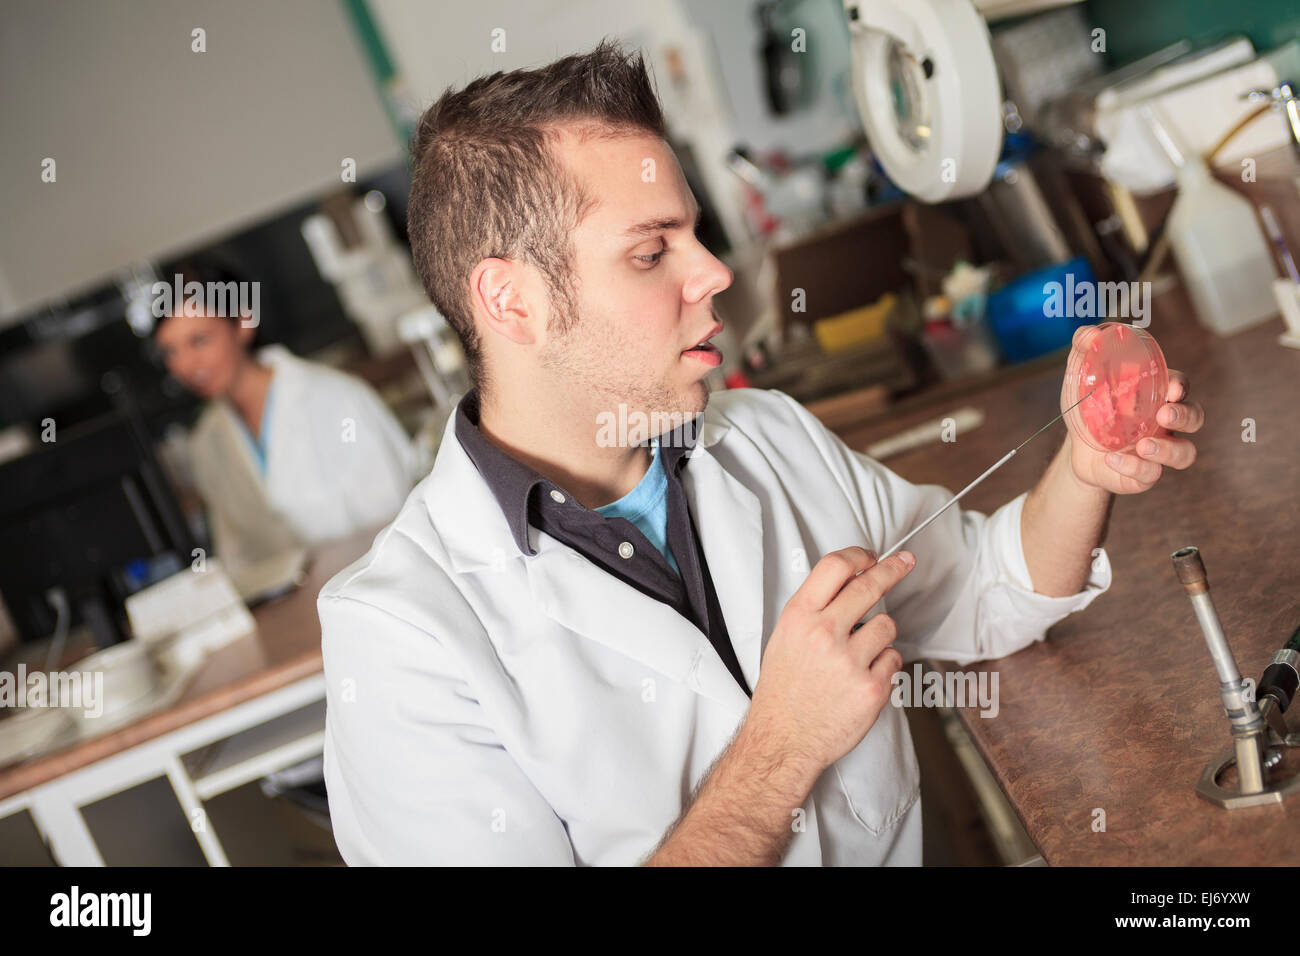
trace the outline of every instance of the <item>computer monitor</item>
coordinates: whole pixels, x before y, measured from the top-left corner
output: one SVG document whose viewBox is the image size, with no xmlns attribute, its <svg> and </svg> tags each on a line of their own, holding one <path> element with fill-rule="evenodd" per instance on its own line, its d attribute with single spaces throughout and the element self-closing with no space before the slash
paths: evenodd
<svg viewBox="0 0 1300 956">
<path fill-rule="evenodd" d="M 54 632 L 57 619 L 47 595 L 51 588 L 62 588 L 72 609 L 72 624 L 85 623 L 93 630 L 97 643 L 104 647 L 126 637 L 124 597 L 167 572 L 190 564 L 194 540 L 141 424 L 120 410 L 63 432 L 28 455 L 0 465 L 0 589 L 22 640 L 38 640 Z"/>
</svg>

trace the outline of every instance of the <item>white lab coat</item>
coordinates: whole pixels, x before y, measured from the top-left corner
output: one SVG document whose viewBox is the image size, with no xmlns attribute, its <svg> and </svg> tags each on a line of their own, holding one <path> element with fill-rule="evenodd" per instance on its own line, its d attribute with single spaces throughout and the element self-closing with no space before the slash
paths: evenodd
<svg viewBox="0 0 1300 956">
<path fill-rule="evenodd" d="M 297 547 L 311 547 L 393 519 L 418 477 L 414 445 L 378 395 L 363 381 L 333 368 L 297 358 L 281 346 L 270 346 L 259 351 L 258 360 L 273 367 L 271 406 L 266 424 L 267 470 L 263 476 L 236 410 L 225 400 L 208 403 L 191 433 L 189 449 L 195 481 L 207 507 L 215 552 L 229 568 L 242 566 Z"/>
<path fill-rule="evenodd" d="M 745 717 L 749 701 L 700 630 L 672 609 L 622 582 L 553 537 L 529 527 L 536 556 L 521 556 L 497 502 L 454 434 L 453 416 L 432 470 L 366 555 L 326 584 L 319 600 L 328 695 L 324 765 L 335 838 L 348 864 L 635 864 L 652 851 Z M 850 450 L 802 406 L 780 391 L 739 389 L 712 394 L 683 482 L 731 638 L 749 686 L 759 682 L 761 653 L 783 607 L 822 555 L 852 544 L 885 550 L 952 495 L 938 486 L 912 486 L 875 461 Z M 1021 495 L 989 516 L 953 507 L 908 546 L 919 557 L 917 567 L 870 612 L 894 615 L 904 660 L 930 657 L 963 663 L 1004 656 L 1042 638 L 1053 623 L 1088 604 L 1109 586 L 1112 572 L 1104 551 L 1080 594 L 1054 598 L 1033 593 L 1020 542 Z M 919 770 L 904 713 L 887 704 L 861 744 L 822 774 L 804 807 L 805 815 L 784 859 L 785 865 L 921 864 Z"/>
</svg>

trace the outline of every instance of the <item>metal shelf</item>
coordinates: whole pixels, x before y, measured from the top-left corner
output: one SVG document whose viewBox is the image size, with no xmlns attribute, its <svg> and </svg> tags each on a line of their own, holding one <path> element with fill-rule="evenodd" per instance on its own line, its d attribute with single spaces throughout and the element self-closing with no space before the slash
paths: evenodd
<svg viewBox="0 0 1300 956">
<path fill-rule="evenodd" d="M 193 780 L 196 794 L 203 801 L 321 753 L 324 739 L 325 701 L 320 700 L 184 755 L 182 761 Z"/>
</svg>

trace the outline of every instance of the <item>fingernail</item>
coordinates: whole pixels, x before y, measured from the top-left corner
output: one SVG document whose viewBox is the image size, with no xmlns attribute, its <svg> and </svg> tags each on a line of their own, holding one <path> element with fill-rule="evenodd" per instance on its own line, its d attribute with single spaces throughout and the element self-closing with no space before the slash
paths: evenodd
<svg viewBox="0 0 1300 956">
<path fill-rule="evenodd" d="M 905 551 L 900 551 L 897 556 L 904 565 L 909 568 L 913 567 L 915 564 L 915 558 L 912 553 Z"/>
<path fill-rule="evenodd" d="M 1106 457 L 1107 464 L 1114 468 L 1118 468 L 1120 463 L 1120 457 L 1116 454 L 1108 454 Z"/>
<path fill-rule="evenodd" d="M 1157 446 L 1153 440 L 1148 439 L 1141 441 L 1140 453 L 1148 455 L 1155 453 Z"/>
</svg>

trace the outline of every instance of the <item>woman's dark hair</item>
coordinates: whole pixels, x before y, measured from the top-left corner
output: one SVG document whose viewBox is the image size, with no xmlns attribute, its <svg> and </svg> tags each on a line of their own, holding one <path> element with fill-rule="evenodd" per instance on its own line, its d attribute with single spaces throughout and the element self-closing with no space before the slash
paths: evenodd
<svg viewBox="0 0 1300 956">
<path fill-rule="evenodd" d="M 188 283 L 196 282 L 210 289 L 209 282 L 231 290 L 240 289 L 240 283 L 248 281 L 239 269 L 222 259 L 209 255 L 192 255 L 173 262 L 169 268 L 161 270 L 158 280 L 174 287 L 178 275 L 182 290 Z M 240 323 L 242 318 L 235 309 L 221 310 L 221 316 L 234 324 Z M 259 324 L 252 326 L 254 334 L 248 346 L 250 350 L 258 346 L 260 335 L 260 315 Z M 172 313 L 166 313 L 154 323 L 152 334 L 156 337 L 158 331 Z M 174 303 L 173 308 L 178 307 L 180 303 Z"/>
</svg>

